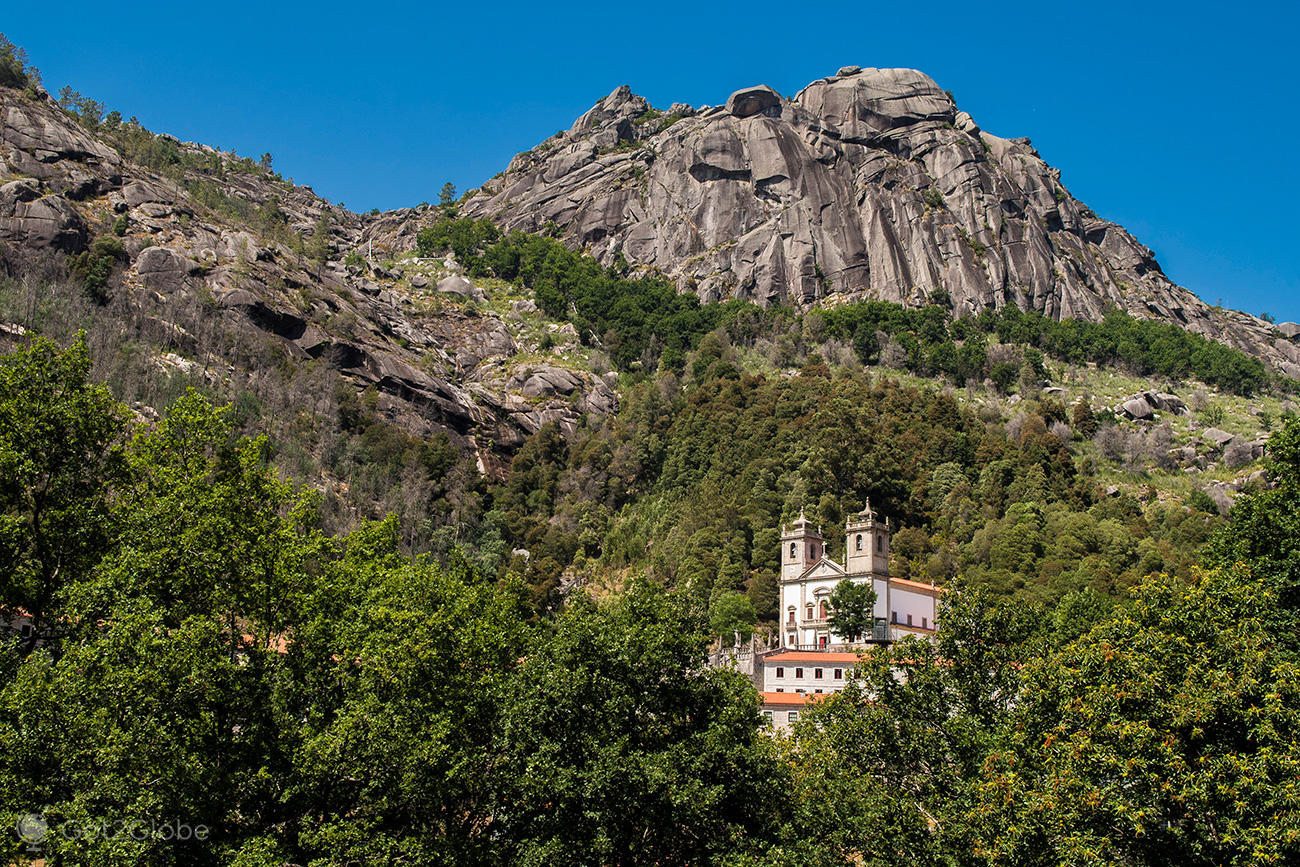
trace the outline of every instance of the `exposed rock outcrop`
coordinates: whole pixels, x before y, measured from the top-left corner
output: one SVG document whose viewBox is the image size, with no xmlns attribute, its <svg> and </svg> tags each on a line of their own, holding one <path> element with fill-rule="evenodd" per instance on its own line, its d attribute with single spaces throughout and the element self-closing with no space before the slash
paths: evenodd
<svg viewBox="0 0 1300 867">
<path fill-rule="evenodd" d="M 451 263 L 345 264 L 343 253 L 364 251 L 382 261 L 413 250 L 418 229 L 438 216 L 428 206 L 363 217 L 319 199 L 311 190 L 239 165 L 234 155 L 160 136 L 156 143 L 184 156 L 184 167 L 158 172 L 124 158 L 52 102 L 0 86 L 0 177 L 17 176 L 0 185 L 0 259 L 19 267 L 26 257 L 81 253 L 98 235 L 118 238 L 129 261 L 116 266 L 111 288 L 115 311 L 128 311 L 139 339 L 156 347 L 156 367 L 185 374 L 217 363 L 226 370 L 257 364 L 323 364 L 358 391 L 371 388 L 383 418 L 420 437 L 442 430 L 462 449 L 476 453 L 481 469 L 500 469 L 504 455 L 547 421 L 575 431 L 584 414 L 613 411 L 613 391 L 593 372 L 535 365 L 527 377 L 513 361 L 519 349 L 506 320 L 475 307 L 488 301 L 483 290 Z M 632 118 L 645 109 L 644 100 L 622 91 L 589 113 L 587 130 L 598 132 L 620 117 L 630 138 Z M 236 334 L 226 358 L 205 356 L 200 366 L 180 353 L 214 352 L 176 322 L 186 317 L 204 330 Z M 268 237 L 263 226 L 231 213 L 262 210 L 285 229 Z M 301 240 L 310 239 L 325 256 L 309 257 Z M 22 330 L 0 333 L 0 342 L 10 344 Z"/>
<path fill-rule="evenodd" d="M 516 157 L 502 176 L 485 184 L 463 207 L 468 214 L 533 231 L 555 223 L 569 242 L 588 249 L 608 265 L 621 253 L 632 264 L 657 269 L 706 300 L 734 297 L 807 306 L 832 293 L 920 305 L 936 288 L 948 291 L 959 314 L 1012 304 L 1057 318 L 1098 319 L 1113 306 L 1144 318 L 1161 318 L 1300 373 L 1300 365 L 1274 347 L 1271 326 L 1248 314 L 1212 308 L 1165 277 L 1151 252 L 1120 226 L 1101 218 L 1072 196 L 1026 138 L 1002 138 L 983 131 L 931 78 L 915 70 L 844 67 L 786 100 L 764 85 L 735 91 L 724 106 L 659 115 L 624 85 L 610 94 L 563 133 Z"/>
<path fill-rule="evenodd" d="M 1169 393 L 1145 391 L 1126 399 L 1113 409 L 1116 414 L 1134 420 L 1150 420 L 1155 418 L 1156 410 L 1177 415 L 1190 415 L 1190 410 L 1182 399 Z"/>
</svg>

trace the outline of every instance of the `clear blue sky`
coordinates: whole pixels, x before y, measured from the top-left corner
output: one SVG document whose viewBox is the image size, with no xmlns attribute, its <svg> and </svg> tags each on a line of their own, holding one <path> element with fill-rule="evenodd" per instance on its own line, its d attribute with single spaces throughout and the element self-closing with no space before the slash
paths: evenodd
<svg viewBox="0 0 1300 867">
<path fill-rule="evenodd" d="M 1300 118 L 1295 54 L 1300 15 L 1295 3 L 1098 2 L 819 4 L 806 11 L 793 3 L 462 3 L 275 3 L 243 4 L 112 3 L 12 4 L 0 17 L 0 31 L 27 50 L 53 92 L 65 83 L 156 130 L 255 156 L 269 150 L 279 172 L 356 211 L 433 201 L 445 179 L 464 190 L 504 168 L 511 156 L 567 126 L 596 100 L 624 82 L 654 103 L 718 104 L 734 89 L 761 81 L 788 95 L 843 65 L 915 67 L 931 75 L 987 131 L 1004 137 L 1028 136 L 1073 193 L 1104 217 L 1121 223 L 1155 251 L 1167 274 L 1211 302 L 1300 322 L 1300 271 L 1296 258 L 1297 210 L 1289 198 L 1300 186 Z"/>
</svg>

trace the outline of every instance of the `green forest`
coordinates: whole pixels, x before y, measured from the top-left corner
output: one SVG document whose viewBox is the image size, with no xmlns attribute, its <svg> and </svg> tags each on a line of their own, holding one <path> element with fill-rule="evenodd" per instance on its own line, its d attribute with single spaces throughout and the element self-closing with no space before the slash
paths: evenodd
<svg viewBox="0 0 1300 867">
<path fill-rule="evenodd" d="M 615 409 L 577 412 L 570 428 L 552 420 L 511 444 L 484 443 L 485 465 L 450 425 L 426 434 L 385 408 L 386 394 L 222 307 L 211 285 L 166 296 L 126 283 L 131 217 L 105 211 L 80 253 L 3 257 L 0 265 L 0 594 L 0 807 L 7 865 L 749 865 L 1239 865 L 1300 863 L 1300 429 L 1289 381 L 1253 357 L 1173 325 L 1111 310 L 1098 321 L 1058 320 L 1013 305 L 962 314 L 943 290 L 914 305 L 830 298 L 809 309 L 704 300 L 659 272 L 570 250 L 553 224 L 533 234 L 457 217 L 454 187 L 408 217 L 419 234 L 375 260 L 329 234 L 344 207 L 319 209 L 311 226 L 290 216 L 296 188 L 260 160 L 186 145 L 65 86 L 55 104 L 131 164 L 177 185 L 200 219 L 247 231 L 267 256 L 310 263 L 293 289 L 306 323 L 322 268 L 337 266 L 425 318 L 512 324 L 509 374 L 554 365 L 609 384 Z M 777 623 L 780 526 L 802 512 L 826 531 L 829 557 L 844 556 L 839 528 L 868 501 L 892 530 L 891 574 L 944 587 L 938 635 L 865 650 L 844 692 L 814 698 L 787 735 L 766 724 L 753 682 L 709 658 L 734 638 L 766 640 Z M 1186 395 L 1186 417 L 1126 422 L 1115 404 L 1140 387 Z M 25 54 L 0 36 L 0 85 L 45 100 Z M 476 281 L 477 297 L 415 290 L 461 272 Z M 312 324 L 345 343 L 351 311 L 341 305 Z M 1222 424 L 1232 445 L 1207 446 L 1202 435 Z"/>
<path fill-rule="evenodd" d="M 704 381 L 671 414 L 651 380 L 632 395 L 619 423 L 646 427 L 661 445 L 620 459 L 654 469 L 646 506 L 605 534 L 599 556 L 617 562 L 654 537 L 652 564 L 604 599 L 577 592 L 548 610 L 518 571 L 486 572 L 455 549 L 445 558 L 404 551 L 397 517 L 366 522 L 343 535 L 322 531 L 321 497 L 273 470 L 269 440 L 238 433 L 231 411 L 191 390 L 147 426 L 91 377 L 88 349 L 35 338 L 0 363 L 0 544 L 5 614 L 26 613 L 37 628 L 0 648 L 0 796 L 8 821 L 39 809 L 53 830 L 42 850 L 49 863 L 82 864 L 1163 864 L 1292 863 L 1300 853 L 1300 641 L 1300 422 L 1288 418 L 1270 442 L 1269 489 L 1243 494 L 1223 526 L 1187 510 L 1155 521 L 1124 501 L 1090 505 L 1081 477 L 1042 430 L 1013 442 L 979 436 L 980 426 L 944 397 L 827 379 L 810 370 L 789 389 L 728 374 Z M 937 643 L 909 640 L 867 655 L 847 691 L 814 704 L 788 738 L 763 731 L 755 688 L 738 672 L 706 667 L 711 589 L 730 586 L 769 551 L 744 533 L 784 511 L 772 481 L 794 471 L 822 490 L 871 491 L 897 516 L 931 516 L 936 531 L 916 540 L 916 561 L 987 508 L 997 511 L 966 546 L 994 536 L 981 570 L 977 553 L 960 545 Z M 510 527 L 523 514 L 570 507 L 556 479 L 606 464 L 596 432 L 568 446 L 536 436 L 492 498 L 506 532 L 528 535 L 545 525 Z M 789 441 L 792 457 L 746 467 L 747 437 L 783 440 L 783 420 L 860 408 L 820 442 Z M 137 829 L 175 823 L 206 830 L 202 842 L 102 829 L 103 816 Z M 1055 603 L 997 589 L 1024 580 Z M 817 505 L 829 520 L 845 505 L 825 496 Z M 1090 555 L 1077 547 L 1098 536 L 1108 541 Z M 22 840 L 9 839 L 9 858 L 25 858 Z M 1161 545 L 1196 555 L 1170 560 Z M 1112 545 L 1132 558 L 1120 569 Z"/>
</svg>

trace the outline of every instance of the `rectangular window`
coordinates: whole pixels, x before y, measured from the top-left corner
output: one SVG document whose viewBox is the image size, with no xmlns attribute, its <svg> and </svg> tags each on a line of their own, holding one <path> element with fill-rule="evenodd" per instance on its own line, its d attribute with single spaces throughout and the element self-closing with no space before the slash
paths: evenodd
<svg viewBox="0 0 1300 867">
<path fill-rule="evenodd" d="M 891 611 L 891 622 L 897 625 L 898 621 L 898 615 L 896 611 Z"/>
<path fill-rule="evenodd" d="M 778 678 L 784 677 L 784 667 L 777 667 L 775 676 Z"/>
<path fill-rule="evenodd" d="M 807 690 L 803 689 L 798 689 L 795 691 L 799 694 L 805 694 Z"/>
<path fill-rule="evenodd" d="M 790 711 L 788 714 L 788 722 L 793 723 L 797 721 L 799 717 L 799 711 Z"/>
<path fill-rule="evenodd" d="M 876 550 L 878 553 L 883 552 L 883 536 L 876 535 Z"/>
<path fill-rule="evenodd" d="M 777 687 L 775 691 L 779 693 L 785 692 L 783 691 L 785 690 L 781 687 Z"/>
<path fill-rule="evenodd" d="M 910 614 L 906 615 L 907 624 L 909 627 L 913 625 L 913 616 Z"/>
<path fill-rule="evenodd" d="M 814 671 L 814 679 L 823 679 L 823 668 L 816 668 Z"/>
<path fill-rule="evenodd" d="M 843 679 L 843 669 L 834 669 L 834 678 L 838 680 Z"/>
<path fill-rule="evenodd" d="M 773 711 L 763 711 L 762 713 L 765 723 L 770 725 L 773 721 Z"/>
<path fill-rule="evenodd" d="M 795 673 L 795 678 L 800 679 L 804 676 L 802 668 L 796 668 Z"/>
<path fill-rule="evenodd" d="M 928 628 L 927 623 L 927 619 L 926 617 L 922 617 L 921 621 L 921 625 L 923 629 Z"/>
<path fill-rule="evenodd" d="M 823 691 L 820 689 L 815 689 L 814 692 L 816 694 L 822 694 Z"/>
</svg>

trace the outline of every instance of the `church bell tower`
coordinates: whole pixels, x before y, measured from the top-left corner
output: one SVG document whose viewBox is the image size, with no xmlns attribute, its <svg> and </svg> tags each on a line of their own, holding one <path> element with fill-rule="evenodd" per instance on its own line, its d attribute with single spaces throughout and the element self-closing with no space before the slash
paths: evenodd
<svg viewBox="0 0 1300 867">
<path fill-rule="evenodd" d="M 788 581 L 798 578 L 805 570 L 823 556 L 825 548 L 823 537 L 806 518 L 802 508 L 799 517 L 789 528 L 782 526 L 781 543 L 781 581 Z"/>
<path fill-rule="evenodd" d="M 883 523 L 877 520 L 868 499 L 862 512 L 849 517 L 846 523 L 846 570 L 849 574 L 868 573 L 888 576 L 891 532 L 887 518 Z"/>
</svg>

